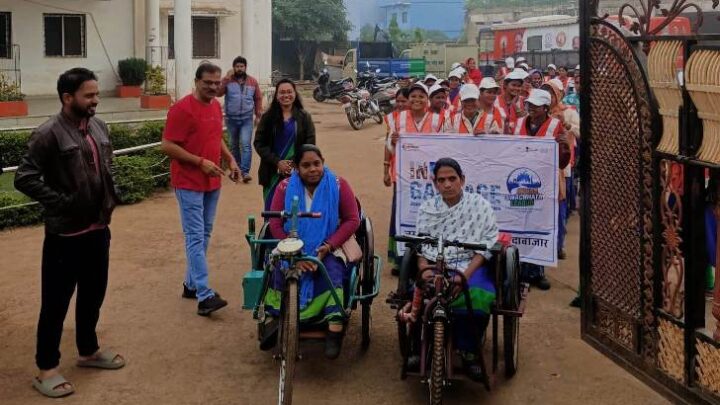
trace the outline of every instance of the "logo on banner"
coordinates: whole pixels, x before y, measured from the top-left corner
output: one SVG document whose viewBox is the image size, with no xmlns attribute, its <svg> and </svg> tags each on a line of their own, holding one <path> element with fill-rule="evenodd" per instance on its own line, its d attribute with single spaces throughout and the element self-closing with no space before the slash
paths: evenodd
<svg viewBox="0 0 720 405">
<path fill-rule="evenodd" d="M 511 172 L 507 178 L 507 185 L 508 195 L 507 197 L 510 202 L 510 206 L 519 208 L 534 207 L 536 202 L 543 200 L 543 196 L 540 191 L 542 184 L 540 177 L 536 172 L 528 168 L 518 168 Z"/>
</svg>

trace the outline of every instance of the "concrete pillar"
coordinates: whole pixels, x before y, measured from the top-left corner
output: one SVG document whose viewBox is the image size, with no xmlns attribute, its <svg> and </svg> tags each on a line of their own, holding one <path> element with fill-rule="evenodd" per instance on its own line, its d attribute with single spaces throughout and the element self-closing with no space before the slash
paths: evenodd
<svg viewBox="0 0 720 405">
<path fill-rule="evenodd" d="M 146 0 L 146 7 L 145 11 L 146 23 L 146 53 L 147 62 L 152 66 L 158 66 L 162 63 L 160 23 L 160 0 Z"/>
<path fill-rule="evenodd" d="M 271 22 L 272 16 L 271 0 L 256 1 L 258 0 L 242 0 L 242 50 L 243 54 L 248 60 L 248 73 L 257 78 L 260 84 L 269 86 L 271 77 L 272 67 L 272 26 Z"/>
<path fill-rule="evenodd" d="M 179 99 L 191 93 L 193 89 L 193 84 L 194 74 L 192 70 L 192 16 L 191 0 L 175 0 L 174 9 L 174 45 L 175 67 L 175 98 Z"/>
</svg>

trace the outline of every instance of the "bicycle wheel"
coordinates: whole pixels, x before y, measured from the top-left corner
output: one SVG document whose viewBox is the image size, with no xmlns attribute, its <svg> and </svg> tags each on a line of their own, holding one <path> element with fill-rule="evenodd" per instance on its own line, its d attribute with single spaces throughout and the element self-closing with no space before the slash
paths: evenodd
<svg viewBox="0 0 720 405">
<path fill-rule="evenodd" d="M 298 291 L 297 280 L 289 279 L 286 284 L 286 291 L 284 295 L 284 307 L 281 313 L 281 361 L 278 405 L 292 405 L 292 398 L 293 382 L 298 350 Z"/>
<path fill-rule="evenodd" d="M 365 218 L 365 236 L 362 247 L 364 256 L 362 260 L 362 286 L 361 290 L 363 295 L 368 295 L 373 293 L 375 281 L 374 242 L 374 238 L 372 224 L 369 218 Z M 371 313 L 372 298 L 367 298 L 361 301 L 362 320 L 361 318 L 362 336 L 361 343 L 362 349 L 367 349 L 370 343 Z"/>
<path fill-rule="evenodd" d="M 505 367 L 505 374 L 508 378 L 514 376 L 518 368 L 519 356 L 519 318 L 505 315 L 503 318 L 503 351 Z M 521 290 L 520 286 L 519 273 L 518 254 L 517 249 L 512 248 L 508 248 L 505 255 L 505 265 L 506 275 L 503 308 L 514 311 L 519 308 Z"/>
<path fill-rule="evenodd" d="M 431 365 L 430 378 L 428 382 L 431 405 L 441 405 L 445 376 L 445 324 L 441 321 L 435 321 L 433 325 L 434 332 L 433 339 L 433 345 Z"/>
</svg>

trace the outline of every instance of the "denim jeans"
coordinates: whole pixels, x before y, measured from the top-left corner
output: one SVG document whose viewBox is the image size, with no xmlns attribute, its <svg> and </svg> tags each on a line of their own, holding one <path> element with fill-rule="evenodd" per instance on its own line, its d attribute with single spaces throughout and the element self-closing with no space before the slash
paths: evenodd
<svg viewBox="0 0 720 405">
<path fill-rule="evenodd" d="M 558 222 L 557 245 L 557 249 L 559 253 L 564 247 L 565 238 L 567 231 L 567 208 L 568 210 L 567 200 L 559 201 L 558 214 Z"/>
<path fill-rule="evenodd" d="M 231 153 L 238 164 L 243 175 L 247 175 L 250 172 L 252 156 L 252 149 L 253 117 L 251 116 L 248 118 L 226 117 L 226 126 L 229 134 L 230 142 L 230 149 Z"/>
<path fill-rule="evenodd" d="M 185 284 L 189 289 L 195 290 L 199 302 L 215 295 L 214 291 L 208 287 L 208 267 L 206 257 L 207 250 L 213 226 L 218 201 L 220 193 L 220 189 L 208 192 L 202 192 L 180 189 L 175 189 L 176 195 L 179 204 L 182 227 L 185 238 L 185 245 L 187 265 L 185 280 Z"/>
</svg>

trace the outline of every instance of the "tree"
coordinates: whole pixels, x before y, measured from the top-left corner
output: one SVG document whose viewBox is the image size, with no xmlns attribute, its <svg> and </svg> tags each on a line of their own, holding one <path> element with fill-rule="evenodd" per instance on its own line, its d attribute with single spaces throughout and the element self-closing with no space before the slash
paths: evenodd
<svg viewBox="0 0 720 405">
<path fill-rule="evenodd" d="M 400 28 L 395 15 L 394 14 L 388 26 L 388 33 L 390 37 L 391 42 L 395 43 L 399 42 L 403 42 L 404 33 Z"/>
<path fill-rule="evenodd" d="M 418 43 L 422 43 L 424 40 L 424 30 L 420 29 L 421 28 L 416 28 L 413 33 L 413 38 L 414 42 Z"/>
<path fill-rule="evenodd" d="M 320 40 L 329 40 L 344 41 L 347 37 L 347 32 L 352 28 L 352 24 L 348 21 L 345 7 L 342 0 L 272 0 L 272 20 L 274 33 L 281 38 L 291 39 L 295 45 L 296 53 L 300 67 L 300 80 L 304 80 L 304 65 L 308 56 L 314 59 L 314 55 L 309 55 L 311 51 Z"/>
<path fill-rule="evenodd" d="M 359 36 L 359 40 L 365 42 L 374 42 L 375 40 L 375 26 L 371 24 L 366 24 L 360 29 Z"/>
</svg>

